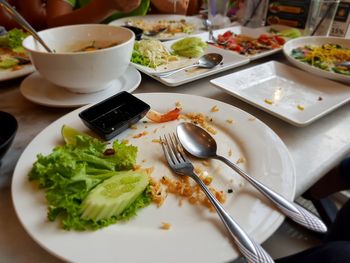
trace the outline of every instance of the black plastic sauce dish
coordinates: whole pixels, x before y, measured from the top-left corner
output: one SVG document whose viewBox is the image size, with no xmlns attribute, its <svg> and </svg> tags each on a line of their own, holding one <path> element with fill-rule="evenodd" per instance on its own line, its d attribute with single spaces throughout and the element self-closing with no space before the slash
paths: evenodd
<svg viewBox="0 0 350 263">
<path fill-rule="evenodd" d="M 134 124 L 144 117 L 151 107 L 141 100 L 129 93 L 124 91 L 117 94 L 88 108 L 80 113 L 79 116 L 83 121 L 85 125 L 96 133 L 105 140 L 110 140 L 114 137 Z"/>
</svg>

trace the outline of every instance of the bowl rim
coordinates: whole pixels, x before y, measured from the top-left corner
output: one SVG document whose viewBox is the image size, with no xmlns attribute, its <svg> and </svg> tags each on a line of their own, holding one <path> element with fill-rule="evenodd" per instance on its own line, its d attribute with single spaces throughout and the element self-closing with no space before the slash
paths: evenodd
<svg viewBox="0 0 350 263">
<path fill-rule="evenodd" d="M 10 120 L 14 125 L 13 129 L 12 129 L 10 134 L 2 143 L 0 140 L 0 148 L 5 147 L 14 137 L 15 136 L 18 129 L 18 122 L 16 118 L 11 114 L 5 111 L 0 111 L 0 115 L 6 116 L 6 120 Z"/>
<path fill-rule="evenodd" d="M 98 50 L 86 52 L 87 51 L 72 52 L 68 52 L 50 53 L 46 51 L 42 51 L 30 48 L 24 44 L 30 40 L 28 39 L 33 39 L 35 38 L 31 35 L 27 36 L 22 42 L 22 44 L 26 51 L 30 53 L 42 54 L 49 55 L 56 55 L 54 56 L 63 55 L 67 55 L 74 56 L 84 54 L 93 54 L 106 52 L 108 50 L 119 48 L 129 44 L 135 40 L 135 35 L 133 31 L 127 28 L 120 26 L 105 24 L 77 24 L 75 25 L 69 25 L 57 27 L 49 28 L 38 32 L 39 36 L 43 33 L 48 31 L 59 30 L 66 28 L 83 27 L 89 27 L 93 26 L 100 27 L 106 27 L 112 28 L 110 27 L 118 28 L 131 34 L 130 38 L 123 42 L 117 45 L 111 47 L 105 48 Z"/>
<path fill-rule="evenodd" d="M 317 43 L 308 43 L 311 42 L 324 41 L 322 42 L 334 41 L 338 44 L 344 45 L 344 42 L 350 49 L 350 39 L 340 38 L 342 37 L 324 36 L 305 36 L 297 38 L 287 41 L 283 47 L 283 52 L 289 62 L 290 62 L 301 69 L 305 70 L 313 74 L 333 80 L 338 81 L 347 82 L 347 85 L 350 80 L 350 76 L 321 69 L 300 61 L 291 56 L 290 52 L 294 48 L 296 48 L 295 43 L 303 42 L 299 44 L 307 45 L 312 44 L 317 45 Z M 323 45 L 320 42 L 319 45 Z"/>
</svg>

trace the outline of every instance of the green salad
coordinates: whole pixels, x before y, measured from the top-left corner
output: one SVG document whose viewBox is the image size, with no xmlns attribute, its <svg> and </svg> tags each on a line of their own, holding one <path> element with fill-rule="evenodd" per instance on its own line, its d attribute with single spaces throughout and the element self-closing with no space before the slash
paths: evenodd
<svg viewBox="0 0 350 263">
<path fill-rule="evenodd" d="M 98 229 L 120 221 L 129 219 L 135 215 L 138 210 L 150 204 L 151 198 L 149 187 L 149 177 L 144 171 L 132 171 L 136 161 L 137 147 L 115 140 L 110 147 L 105 143 L 86 134 L 81 133 L 65 125 L 62 130 L 66 143 L 62 146 L 55 147 L 52 153 L 46 156 L 39 154 L 29 174 L 29 180 L 38 182 L 39 186 L 44 189 L 48 205 L 48 220 L 53 221 L 58 220 L 62 223 L 62 227 L 67 230 L 77 230 Z"/>
<path fill-rule="evenodd" d="M 153 39 L 146 39 L 135 42 L 131 60 L 131 62 L 148 67 L 153 68 L 157 68 L 158 66 L 165 65 L 170 62 L 178 60 L 180 57 L 193 58 L 201 56 L 204 52 L 208 45 L 198 37 L 188 37 L 180 40 L 176 42 L 171 45 L 171 51 L 168 50 L 161 41 Z"/>
<path fill-rule="evenodd" d="M 12 29 L 5 34 L 0 36 L 0 69 L 6 69 L 13 68 L 21 64 L 23 60 L 18 59 L 22 58 L 29 61 L 29 58 L 25 50 L 22 45 L 22 41 L 29 35 L 20 29 Z"/>
</svg>

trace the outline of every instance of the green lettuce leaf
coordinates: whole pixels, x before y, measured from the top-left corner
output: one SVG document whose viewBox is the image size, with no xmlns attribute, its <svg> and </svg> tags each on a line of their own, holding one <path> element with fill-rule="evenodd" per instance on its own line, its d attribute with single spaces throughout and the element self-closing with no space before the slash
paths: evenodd
<svg viewBox="0 0 350 263">
<path fill-rule="evenodd" d="M 45 189 L 46 198 L 48 203 L 48 218 L 52 221 L 59 219 L 64 229 L 84 230 L 89 229 L 97 229 L 114 223 L 118 221 L 127 219 L 135 215 L 137 210 L 147 205 L 151 202 L 151 196 L 145 192 L 141 195 L 119 216 L 96 222 L 92 220 L 85 220 L 80 217 L 81 213 L 80 205 L 89 192 L 104 180 L 118 174 L 118 170 L 128 170 L 132 168 L 136 161 L 137 147 L 128 145 L 114 141 L 113 146 L 114 154 L 108 155 L 104 154 L 107 147 L 105 143 L 85 134 L 76 136 L 75 144 L 67 144 L 63 146 L 58 146 L 53 149 L 53 152 L 46 156 L 39 154 L 29 174 L 29 180 L 33 181 L 37 181 L 40 187 Z"/>
</svg>

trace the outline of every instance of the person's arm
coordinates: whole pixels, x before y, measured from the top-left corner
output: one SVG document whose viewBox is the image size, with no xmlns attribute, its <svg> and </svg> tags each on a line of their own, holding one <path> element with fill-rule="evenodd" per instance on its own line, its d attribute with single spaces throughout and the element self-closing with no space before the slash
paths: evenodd
<svg viewBox="0 0 350 263">
<path fill-rule="evenodd" d="M 27 1 L 19 0 L 8 0 L 9 4 L 15 7 L 18 12 L 36 29 L 42 29 L 46 27 L 46 8 L 44 0 L 25 0 Z M 5 27 L 8 30 L 15 28 L 21 28 L 21 27 L 4 8 L 0 7 L 0 25 Z"/>
<path fill-rule="evenodd" d="M 139 6 L 141 0 L 93 0 L 87 5 L 83 7 L 76 10 L 67 7 L 68 4 L 61 0 L 47 0 L 47 21 L 48 27 L 52 27 L 57 26 L 73 24 L 92 23 L 99 23 L 117 11 L 126 13 L 131 11 Z"/>
<path fill-rule="evenodd" d="M 189 3 L 189 0 L 151 0 L 151 2 L 156 11 L 160 13 L 171 14 L 186 14 Z"/>
</svg>

